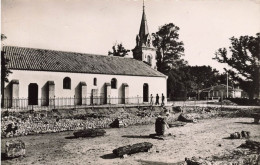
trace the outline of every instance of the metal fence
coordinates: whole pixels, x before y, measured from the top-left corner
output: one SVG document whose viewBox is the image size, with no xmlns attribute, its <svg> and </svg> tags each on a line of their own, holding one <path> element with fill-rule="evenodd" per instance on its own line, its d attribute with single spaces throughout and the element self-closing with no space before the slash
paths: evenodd
<svg viewBox="0 0 260 165">
<path fill-rule="evenodd" d="M 146 98 L 144 102 L 144 97 L 130 97 L 126 98 L 110 97 L 107 98 L 98 96 L 96 97 L 77 98 L 73 97 L 56 97 L 48 99 L 42 99 L 30 100 L 27 98 L 23 98 L 11 99 L 7 98 L 3 99 L 2 98 L 1 107 L 3 111 L 7 110 L 14 111 L 41 110 L 64 109 L 77 109 L 83 108 L 106 107 L 123 107 L 146 106 L 155 106 L 155 100 L 154 98 L 152 105 L 150 102 L 150 98 Z M 217 99 L 212 99 L 210 100 L 198 100 L 174 101 L 170 101 L 164 102 L 169 106 L 194 107 L 224 107 L 243 108 L 247 108 L 247 106 L 230 105 L 226 105 L 221 102 Z M 251 108 L 260 108 L 260 106 L 248 106 Z M 161 99 L 159 100 L 160 104 L 156 106 L 161 106 Z"/>
<path fill-rule="evenodd" d="M 3 110 L 39 110 L 37 109 L 44 110 L 59 109 L 84 108 L 102 106 L 106 107 L 107 106 L 111 107 L 132 105 L 132 106 L 137 105 L 135 106 L 146 105 L 150 105 L 150 98 L 146 98 L 144 102 L 144 97 L 130 97 L 126 98 L 110 97 L 103 97 L 97 96 L 95 97 L 87 97 L 83 98 L 69 97 L 58 97 L 43 99 L 34 99 L 22 98 L 12 99 L 6 98 L 2 99 L 2 103 L 1 106 Z"/>
</svg>

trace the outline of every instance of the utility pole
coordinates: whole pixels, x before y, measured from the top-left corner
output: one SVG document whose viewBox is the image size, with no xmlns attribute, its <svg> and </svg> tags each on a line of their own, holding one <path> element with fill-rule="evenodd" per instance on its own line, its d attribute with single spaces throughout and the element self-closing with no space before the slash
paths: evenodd
<svg viewBox="0 0 260 165">
<path fill-rule="evenodd" d="M 228 71 L 227 73 L 227 99 L 228 97 Z"/>
</svg>

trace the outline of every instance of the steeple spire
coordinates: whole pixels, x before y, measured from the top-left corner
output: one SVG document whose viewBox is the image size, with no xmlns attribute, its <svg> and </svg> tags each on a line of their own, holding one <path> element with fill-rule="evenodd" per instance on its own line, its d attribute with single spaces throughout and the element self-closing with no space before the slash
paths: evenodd
<svg viewBox="0 0 260 165">
<path fill-rule="evenodd" d="M 139 36 L 141 40 L 146 38 L 149 33 L 148 28 L 146 17 L 145 13 L 145 9 L 144 0 L 143 1 L 143 11 L 141 23 L 139 32 Z"/>
<path fill-rule="evenodd" d="M 144 3 L 144 0 L 143 1 L 143 13 L 145 9 Z"/>
<path fill-rule="evenodd" d="M 139 33 L 136 37 L 136 45 L 134 49 L 132 50 L 133 52 L 133 57 L 138 60 L 143 61 L 150 66 L 155 69 L 157 68 L 156 65 L 157 60 L 156 59 L 156 50 L 153 46 L 152 43 L 152 39 L 149 33 L 148 28 L 147 19 L 146 21 L 145 7 L 144 0 L 143 1 L 143 10 L 141 22 Z"/>
</svg>

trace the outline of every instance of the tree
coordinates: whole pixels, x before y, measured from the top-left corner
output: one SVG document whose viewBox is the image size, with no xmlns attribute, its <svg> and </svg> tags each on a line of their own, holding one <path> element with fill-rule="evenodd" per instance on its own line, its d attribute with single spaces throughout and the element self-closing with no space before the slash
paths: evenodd
<svg viewBox="0 0 260 165">
<path fill-rule="evenodd" d="M 192 84 L 190 72 L 188 67 L 187 66 L 183 66 L 178 68 L 173 68 L 168 72 L 167 87 L 167 93 L 171 100 L 181 99 L 181 100 L 186 99 L 187 93 L 192 90 L 191 89 Z"/>
<path fill-rule="evenodd" d="M 193 90 L 199 90 L 201 89 L 210 87 L 218 84 L 218 71 L 210 66 L 205 66 L 205 65 L 203 66 L 188 66 L 190 71 L 191 79 L 194 83 Z"/>
<path fill-rule="evenodd" d="M 123 45 L 122 44 L 122 43 L 118 44 L 115 44 L 112 48 L 112 52 L 110 51 L 109 50 L 108 55 L 117 56 L 123 57 L 129 54 L 127 53 L 131 51 L 126 49 L 125 49 Z"/>
<path fill-rule="evenodd" d="M 1 103 L 1 107 L 3 106 L 4 98 L 4 84 L 5 82 L 9 82 L 8 77 L 10 73 L 13 73 L 8 69 L 7 65 L 9 61 L 9 60 L 5 58 L 5 52 L 1 50 L 1 101 L 2 99 Z M 8 38 L 3 34 L 1 34 L 1 41 L 5 40 L 6 39 Z"/>
<path fill-rule="evenodd" d="M 9 61 L 9 60 L 5 58 L 5 52 L 3 51 L 1 51 L 1 80 L 2 84 L 4 82 L 9 82 L 8 77 L 10 73 L 12 73 L 7 67 L 7 65 Z M 1 41 L 5 40 L 6 39 L 8 38 L 3 34 L 1 34 Z"/>
<path fill-rule="evenodd" d="M 218 74 L 217 77 L 217 84 L 227 84 L 227 79 L 228 78 L 228 85 L 232 87 L 237 87 L 237 85 L 232 78 L 233 77 L 229 77 L 229 76 L 227 78 L 227 72 L 226 74 L 225 72 L 221 74 Z"/>
<path fill-rule="evenodd" d="M 219 74 L 219 72 L 215 69 L 209 66 L 193 66 L 185 65 L 187 66 L 183 66 L 176 69 L 171 69 L 168 75 L 168 88 L 169 96 L 172 97 L 185 97 L 185 95 L 192 97 L 196 97 L 199 92 L 199 90 L 213 86 L 219 84 L 226 84 L 226 75 L 224 74 Z M 229 81 L 230 83 L 233 81 Z"/>
<path fill-rule="evenodd" d="M 153 42 L 153 46 L 157 48 L 157 70 L 165 74 L 169 73 L 169 72 L 172 68 L 176 68 L 181 67 L 187 63 L 187 62 L 180 58 L 184 55 L 184 51 L 183 42 L 179 41 L 179 33 L 178 35 L 179 28 L 172 23 L 169 23 L 159 28 L 158 32 L 151 34 L 154 38 Z"/>
<path fill-rule="evenodd" d="M 234 81 L 237 81 L 242 89 L 248 93 L 250 99 L 254 98 L 254 93 L 258 93 L 257 94 L 259 98 L 259 75 L 260 45 L 260 33 L 256 33 L 256 37 L 252 36 L 240 36 L 239 38 L 235 38 L 235 37 L 230 38 L 231 44 L 231 45 L 228 52 L 227 48 L 221 48 L 216 51 L 214 59 L 221 63 L 225 63 L 229 65 L 232 69 L 233 70 L 224 68 L 227 71 Z"/>
</svg>

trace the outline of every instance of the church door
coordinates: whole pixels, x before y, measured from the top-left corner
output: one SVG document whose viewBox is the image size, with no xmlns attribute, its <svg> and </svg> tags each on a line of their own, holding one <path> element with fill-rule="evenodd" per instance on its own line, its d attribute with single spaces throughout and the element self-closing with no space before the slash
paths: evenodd
<svg viewBox="0 0 260 165">
<path fill-rule="evenodd" d="M 31 83 L 32 84 L 29 84 L 28 100 L 29 98 L 28 102 L 29 100 L 29 105 L 38 105 L 38 85 L 35 83 Z"/>
<path fill-rule="evenodd" d="M 143 102 L 148 102 L 149 92 L 149 88 L 148 84 L 145 83 L 143 86 Z"/>
</svg>

